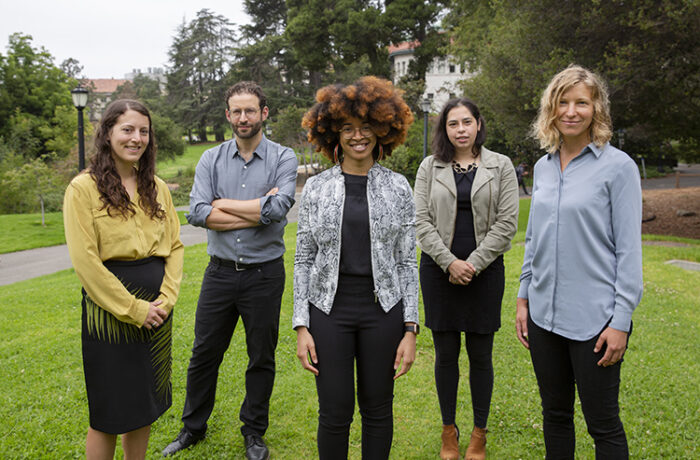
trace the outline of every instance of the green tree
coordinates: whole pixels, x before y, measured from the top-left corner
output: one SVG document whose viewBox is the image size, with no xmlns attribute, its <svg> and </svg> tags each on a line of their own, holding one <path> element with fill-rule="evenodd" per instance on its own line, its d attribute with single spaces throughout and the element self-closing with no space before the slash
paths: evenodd
<svg viewBox="0 0 700 460">
<path fill-rule="evenodd" d="M 577 63 L 600 73 L 609 82 L 614 128 L 626 130 L 625 149 L 635 154 L 660 155 L 663 146 L 677 140 L 684 146 L 698 145 L 700 118 L 700 27 L 700 5 L 682 0 L 656 0 L 565 2 L 542 0 L 533 2 L 474 0 L 456 0 L 445 22 L 450 29 L 451 51 L 478 74 L 464 84 L 464 91 L 481 106 L 490 131 L 489 146 L 495 139 L 504 153 L 522 151 L 537 152 L 534 142 L 528 138 L 528 130 L 539 105 L 539 97 L 553 75 L 571 63 Z"/>
<path fill-rule="evenodd" d="M 45 162 L 43 158 L 37 158 L 28 161 L 18 167 L 6 171 L 0 179 L 0 211 L 4 213 L 15 213 L 32 212 L 39 208 L 42 215 L 42 225 L 45 225 L 44 211 L 55 211 L 60 209 L 63 193 L 67 183 L 58 171 Z"/>
<path fill-rule="evenodd" d="M 15 33 L 10 36 L 6 55 L 0 54 L 0 135 L 13 150 L 30 159 L 54 152 L 60 158 L 68 155 L 75 143 L 77 122 L 70 92 L 78 83 L 54 64 L 51 54 L 43 48 L 36 49 L 32 45 L 32 36 Z M 79 66 L 75 60 L 70 60 L 69 68 L 75 69 Z"/>
<path fill-rule="evenodd" d="M 381 164 L 386 167 L 405 176 L 413 187 L 418 168 L 423 159 L 423 125 L 422 118 L 418 114 L 414 114 L 415 122 L 410 126 L 406 141 L 394 150 L 390 156 L 382 161 Z M 429 150 L 427 154 L 431 154 Z"/>
<path fill-rule="evenodd" d="M 153 127 L 158 149 L 158 159 L 172 159 L 176 156 L 180 156 L 184 153 L 185 143 L 182 138 L 182 128 L 177 125 L 174 121 L 167 117 L 160 115 L 158 112 L 152 111 L 151 116 Z"/>
<path fill-rule="evenodd" d="M 175 119 L 190 132 L 195 129 L 200 140 L 207 140 L 207 126 L 213 127 L 216 141 L 223 141 L 227 120 L 221 115 L 223 108 L 223 100 L 227 84 L 226 76 L 233 58 L 233 44 L 235 36 L 229 20 L 206 9 L 201 9 L 197 14 L 195 19 L 188 24 L 183 23 L 179 28 L 169 53 L 170 59 L 170 66 L 167 76 L 168 103 L 173 107 Z"/>
</svg>

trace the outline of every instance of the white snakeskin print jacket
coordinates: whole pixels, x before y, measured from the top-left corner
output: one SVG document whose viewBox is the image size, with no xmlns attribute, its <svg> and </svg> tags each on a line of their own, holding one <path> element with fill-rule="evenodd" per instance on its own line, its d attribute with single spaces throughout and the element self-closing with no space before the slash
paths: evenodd
<svg viewBox="0 0 700 460">
<path fill-rule="evenodd" d="M 405 177 L 375 163 L 368 173 L 367 193 L 369 214 L 372 270 L 376 297 L 383 309 L 387 312 L 402 299 L 404 307 L 404 321 L 418 323 L 418 273 L 416 257 L 415 218 L 415 207 L 410 186 Z M 294 302 L 293 327 L 309 326 L 309 311 L 310 303 L 327 314 L 331 311 L 338 283 L 340 256 L 341 232 L 345 194 L 344 178 L 340 166 L 335 166 L 309 179 L 303 190 L 300 204 L 294 272 Z"/>
</svg>

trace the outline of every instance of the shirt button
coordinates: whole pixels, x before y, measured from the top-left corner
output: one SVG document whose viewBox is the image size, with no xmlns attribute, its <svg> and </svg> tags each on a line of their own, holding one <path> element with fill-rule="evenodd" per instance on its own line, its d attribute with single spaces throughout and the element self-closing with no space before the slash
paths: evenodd
<svg viewBox="0 0 700 460">
<path fill-rule="evenodd" d="M 236 238 L 238 239 L 235 241 L 240 242 L 240 238 Z"/>
<path fill-rule="evenodd" d="M 247 186 L 244 184 L 242 184 L 242 188 L 245 188 Z"/>
</svg>

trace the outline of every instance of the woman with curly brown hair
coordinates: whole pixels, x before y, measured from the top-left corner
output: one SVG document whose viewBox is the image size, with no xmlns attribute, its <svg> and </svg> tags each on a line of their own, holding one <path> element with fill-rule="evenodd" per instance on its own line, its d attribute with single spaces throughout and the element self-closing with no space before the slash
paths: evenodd
<svg viewBox="0 0 700 460">
<path fill-rule="evenodd" d="M 364 77 L 350 85 L 331 85 L 318 90 L 315 104 L 304 117 L 302 125 L 308 129 L 308 138 L 324 154 L 335 161 L 335 166 L 308 180 L 303 191 L 299 212 L 294 277 L 294 309 L 293 326 L 297 331 L 297 355 L 304 368 L 315 374 L 319 404 L 318 448 L 320 460 L 347 458 L 349 431 L 353 416 L 355 393 L 354 372 L 357 365 L 357 395 L 362 421 L 362 459 L 388 459 L 393 435 L 393 382 L 408 371 L 414 361 L 418 326 L 418 277 L 415 247 L 415 214 L 411 188 L 404 177 L 377 164 L 403 142 L 414 116 L 391 82 L 374 77 Z"/>
<path fill-rule="evenodd" d="M 75 271 L 82 285 L 82 354 L 90 416 L 86 445 L 86 458 L 91 459 L 113 459 L 117 434 L 121 434 L 125 458 L 145 458 L 151 424 L 171 405 L 171 312 L 178 296 L 182 270 L 184 249 L 179 237 L 180 225 L 166 184 L 154 175 L 156 147 L 149 111 L 140 103 L 132 100 L 116 100 L 106 108 L 95 138 L 96 154 L 92 157 L 90 167 L 73 179 L 66 191 L 64 201 L 64 220 L 66 240 Z"/>
</svg>

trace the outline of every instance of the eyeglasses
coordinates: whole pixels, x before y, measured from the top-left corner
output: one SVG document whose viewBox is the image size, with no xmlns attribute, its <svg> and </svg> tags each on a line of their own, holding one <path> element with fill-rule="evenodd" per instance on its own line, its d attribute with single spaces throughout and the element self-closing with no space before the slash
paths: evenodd
<svg viewBox="0 0 700 460">
<path fill-rule="evenodd" d="M 246 118 L 251 118 L 255 116 L 259 111 L 258 109 L 248 108 L 247 108 L 243 110 L 239 109 L 235 109 L 229 110 L 229 114 L 231 118 L 235 119 L 239 119 L 244 112 L 246 116 Z"/>
<path fill-rule="evenodd" d="M 373 135 L 373 130 L 369 125 L 365 125 L 361 127 L 357 128 L 347 125 L 341 128 L 340 132 L 343 137 L 347 139 L 354 137 L 358 129 L 362 137 L 369 137 Z"/>
</svg>

